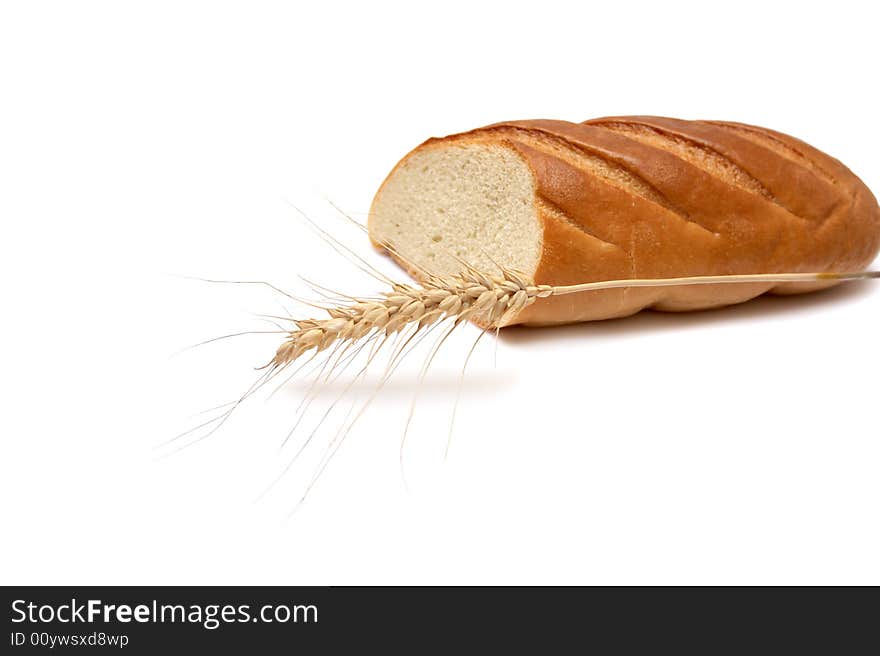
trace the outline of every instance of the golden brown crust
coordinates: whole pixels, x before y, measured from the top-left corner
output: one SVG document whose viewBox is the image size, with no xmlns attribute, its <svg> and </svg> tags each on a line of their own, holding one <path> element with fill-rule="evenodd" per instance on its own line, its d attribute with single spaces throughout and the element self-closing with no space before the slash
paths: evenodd
<svg viewBox="0 0 880 656">
<path fill-rule="evenodd" d="M 868 266 L 880 249 L 880 208 L 868 188 L 839 161 L 786 134 L 743 124 L 717 121 L 687 121 L 661 117 L 631 116 L 594 119 L 580 124 L 551 120 L 511 121 L 423 143 L 418 149 L 442 146 L 454 141 L 491 142 L 513 148 L 532 169 L 536 183 L 535 202 L 544 227 L 542 255 L 534 277 L 537 284 L 560 285 L 614 279 L 785 272 L 856 271 Z M 832 283 L 792 285 L 754 284 L 611 290 L 542 299 L 519 314 L 515 323 L 554 324 L 625 316 L 646 308 L 675 311 L 710 308 L 742 302 L 766 292 L 799 293 L 828 286 Z"/>
</svg>

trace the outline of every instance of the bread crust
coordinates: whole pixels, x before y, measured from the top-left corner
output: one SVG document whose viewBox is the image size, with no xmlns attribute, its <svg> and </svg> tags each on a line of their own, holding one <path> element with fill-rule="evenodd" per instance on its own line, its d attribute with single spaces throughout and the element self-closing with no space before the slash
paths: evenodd
<svg viewBox="0 0 880 656">
<path fill-rule="evenodd" d="M 455 143 L 490 143 L 514 150 L 531 169 L 535 182 L 535 206 L 544 228 L 541 255 L 534 277 L 535 284 L 564 285 L 605 280 L 753 273 L 856 271 L 864 269 L 880 250 L 880 209 L 871 191 L 844 164 L 799 140 L 779 132 L 740 123 L 684 120 L 645 116 L 597 118 L 580 124 L 553 120 L 510 121 L 439 139 L 430 139 L 414 150 L 446 147 Z M 646 308 L 667 311 L 685 311 L 712 308 L 743 302 L 766 292 L 782 294 L 801 293 L 830 286 L 833 281 L 804 284 L 742 284 L 618 289 L 545 298 L 524 309 L 508 324 L 549 325 L 628 316 Z M 416 278 L 419 274 L 401 262 Z"/>
</svg>

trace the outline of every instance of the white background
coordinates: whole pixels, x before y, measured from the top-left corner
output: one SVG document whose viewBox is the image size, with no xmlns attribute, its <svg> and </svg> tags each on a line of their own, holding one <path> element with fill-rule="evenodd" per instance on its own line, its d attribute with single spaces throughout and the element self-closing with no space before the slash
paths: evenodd
<svg viewBox="0 0 880 656">
<path fill-rule="evenodd" d="M 283 312 L 277 296 L 256 287 L 212 285 L 181 276 L 266 280 L 308 295 L 300 275 L 347 293 L 369 293 L 379 286 L 332 251 L 296 217 L 291 201 L 383 270 L 402 276 L 322 200 L 325 195 L 363 221 L 374 191 L 398 158 L 424 139 L 507 119 L 549 117 L 576 121 L 603 115 L 640 113 L 751 122 L 794 134 L 842 159 L 873 188 L 880 188 L 875 22 L 868 3 L 490 3 L 46 2 L 4 2 L 0 11 L 0 191 L 2 302 L 0 450 L 0 578 L 5 584 L 678 583 L 880 583 L 880 444 L 876 410 L 880 285 L 853 285 L 810 297 L 760 300 L 736 308 L 689 316 L 647 314 L 626 320 L 556 329 L 514 329 L 480 343 L 467 371 L 447 460 L 443 456 L 461 365 L 477 330 L 469 326 L 438 355 L 420 396 L 404 452 L 405 487 L 397 454 L 423 354 L 415 353 L 356 425 L 302 506 L 296 505 L 325 445 L 344 417 L 333 411 L 301 461 L 260 502 L 254 502 L 308 434 L 302 429 L 280 450 L 308 384 L 300 382 L 244 405 L 212 437 L 163 460 L 157 445 L 207 417 L 191 415 L 239 395 L 274 350 L 278 335 L 244 336 L 171 355 L 194 342 L 241 330 L 273 328 L 251 314 Z M 323 388 L 310 411 L 315 422 L 344 387 Z"/>
</svg>

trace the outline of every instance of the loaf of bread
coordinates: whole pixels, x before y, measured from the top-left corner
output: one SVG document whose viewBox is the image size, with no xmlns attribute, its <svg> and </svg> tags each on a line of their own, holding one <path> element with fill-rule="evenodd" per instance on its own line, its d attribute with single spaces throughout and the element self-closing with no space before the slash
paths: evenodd
<svg viewBox="0 0 880 656">
<path fill-rule="evenodd" d="M 377 192 L 369 215 L 369 232 L 375 245 L 385 247 L 417 279 L 423 269 L 437 275 L 457 274 L 465 262 L 490 274 L 503 266 L 522 272 L 537 285 L 566 285 L 606 280 L 740 274 L 860 271 L 873 261 L 880 247 L 880 209 L 870 190 L 844 164 L 797 139 L 768 129 L 738 123 L 632 116 L 595 119 L 580 124 L 553 120 L 512 121 L 425 142 L 400 160 Z M 807 283 L 754 283 L 612 289 L 541 298 L 505 322 L 544 325 L 628 316 L 646 308 L 667 311 L 697 310 L 739 303 L 767 292 L 780 294 L 801 293 L 833 285 L 833 280 Z"/>
</svg>

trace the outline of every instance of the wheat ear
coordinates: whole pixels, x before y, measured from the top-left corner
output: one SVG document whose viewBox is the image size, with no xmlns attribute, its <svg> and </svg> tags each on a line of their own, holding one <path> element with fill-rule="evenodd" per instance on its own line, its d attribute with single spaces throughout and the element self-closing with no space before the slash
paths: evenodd
<svg viewBox="0 0 880 656">
<path fill-rule="evenodd" d="M 521 273 L 505 268 L 500 268 L 500 275 L 483 273 L 467 265 L 461 273 L 447 276 L 428 275 L 421 287 L 392 282 L 392 289 L 375 299 L 357 300 L 350 304 L 327 309 L 330 318 L 294 320 L 296 328 L 288 332 L 287 338 L 267 365 L 276 368 L 289 364 L 308 351 L 321 352 L 340 341 L 357 341 L 371 334 L 393 335 L 416 323 L 419 330 L 443 318 L 454 318 L 458 321 L 471 320 L 491 330 L 503 326 L 523 309 L 539 299 L 551 296 L 628 287 L 658 287 L 708 284 L 795 283 L 826 281 L 841 281 L 880 278 L 879 271 L 847 273 L 794 273 L 698 276 L 656 279 L 626 279 L 557 286 L 532 284 Z"/>
<path fill-rule="evenodd" d="M 279 367 L 294 361 L 309 350 L 323 351 L 338 341 L 357 341 L 374 332 L 384 332 L 387 336 L 400 332 L 409 325 L 418 324 L 418 329 L 424 328 L 443 318 L 456 317 L 459 321 L 470 320 L 489 326 L 504 325 L 524 308 L 539 298 L 552 295 L 552 286 L 530 284 L 522 275 L 512 270 L 502 269 L 500 275 L 487 275 L 470 267 L 458 274 L 449 276 L 428 276 L 421 287 L 393 282 L 391 290 L 374 300 L 366 300 L 328 309 L 329 318 L 295 320 L 296 329 L 289 332 L 286 340 L 277 351 L 269 366 Z"/>
</svg>

